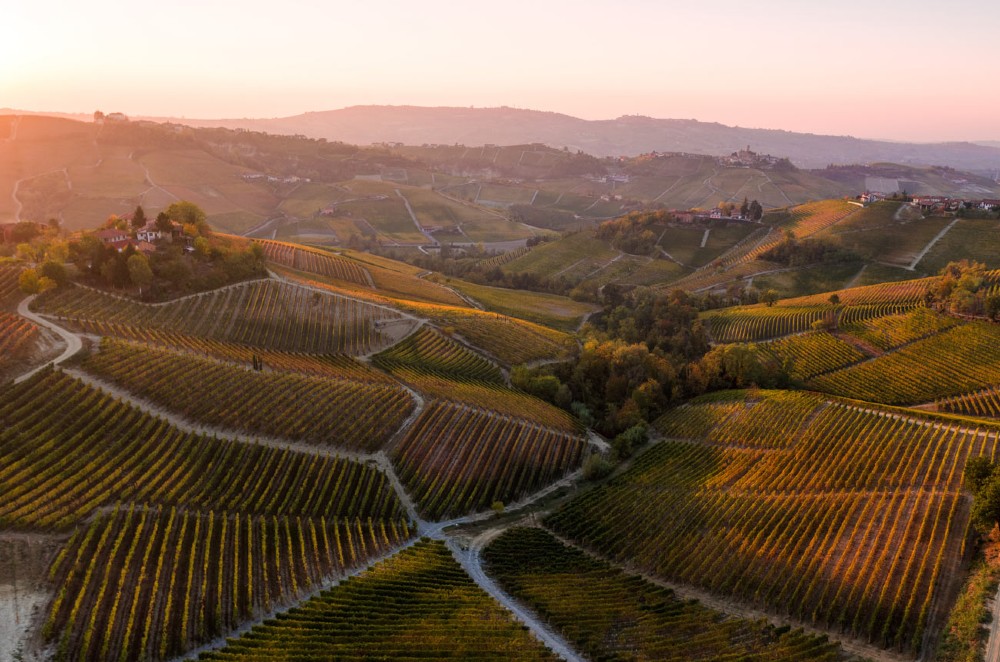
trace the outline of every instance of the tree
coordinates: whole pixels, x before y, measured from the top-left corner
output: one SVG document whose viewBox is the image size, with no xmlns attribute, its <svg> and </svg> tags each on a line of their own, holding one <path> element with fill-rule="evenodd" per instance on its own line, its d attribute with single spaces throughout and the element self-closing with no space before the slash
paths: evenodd
<svg viewBox="0 0 1000 662">
<path fill-rule="evenodd" d="M 156 218 L 155 224 L 156 228 L 159 232 L 166 233 L 172 232 L 173 226 L 170 217 L 164 212 L 160 212 Z"/>
<path fill-rule="evenodd" d="M 37 294 L 45 292 L 56 287 L 56 283 L 51 278 L 44 276 L 40 276 L 35 269 L 26 269 L 19 275 L 19 286 L 22 292 L 26 294 Z"/>
<path fill-rule="evenodd" d="M 771 288 L 770 288 L 763 291 L 761 295 L 761 300 L 769 307 L 773 306 L 778 299 L 778 292 Z"/>
<path fill-rule="evenodd" d="M 200 235 L 204 236 L 210 234 L 210 229 L 207 224 L 206 215 L 204 211 L 194 203 L 187 201 L 174 202 L 163 211 L 170 219 L 178 222 L 184 225 L 191 225 L 196 227 Z"/>
<path fill-rule="evenodd" d="M 153 273 L 150 267 L 148 259 L 140 253 L 136 253 L 127 259 L 127 266 L 130 278 L 133 284 L 139 288 L 141 298 L 144 287 L 148 287 L 153 281 Z"/>
<path fill-rule="evenodd" d="M 144 210 L 141 205 L 138 205 L 135 210 L 133 214 L 132 225 L 133 228 L 140 228 L 144 227 L 147 221 Z"/>
<path fill-rule="evenodd" d="M 105 115 L 102 111 L 98 110 L 97 109 L 94 113 L 94 121 L 97 122 L 101 122 L 105 119 Z"/>
<path fill-rule="evenodd" d="M 18 259 L 26 262 L 33 263 L 38 261 L 40 257 L 40 252 L 35 246 L 29 243 L 19 243 L 16 248 L 16 254 Z"/>
<path fill-rule="evenodd" d="M 64 285 L 68 280 L 68 275 L 66 269 L 61 262 L 53 261 L 47 261 L 40 266 L 39 272 L 41 276 L 49 278 L 59 286 Z"/>
<path fill-rule="evenodd" d="M 835 306 L 840 304 L 841 302 L 839 295 L 835 293 L 834 293 L 832 294 L 831 294 L 828 300 L 830 304 Z"/>
</svg>

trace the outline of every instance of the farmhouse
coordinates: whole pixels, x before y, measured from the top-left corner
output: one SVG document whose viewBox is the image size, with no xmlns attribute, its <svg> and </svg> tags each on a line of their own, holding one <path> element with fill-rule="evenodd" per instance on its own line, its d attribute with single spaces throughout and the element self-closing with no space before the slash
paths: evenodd
<svg viewBox="0 0 1000 662">
<path fill-rule="evenodd" d="M 112 228 L 108 228 L 99 231 L 93 234 L 105 245 L 111 245 L 120 243 L 129 239 L 128 235 L 125 231 Z"/>
</svg>

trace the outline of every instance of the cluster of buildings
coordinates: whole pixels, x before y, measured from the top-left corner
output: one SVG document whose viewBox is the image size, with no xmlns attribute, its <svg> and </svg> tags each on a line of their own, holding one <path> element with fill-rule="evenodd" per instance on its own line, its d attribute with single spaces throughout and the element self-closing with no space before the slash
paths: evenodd
<svg viewBox="0 0 1000 662">
<path fill-rule="evenodd" d="M 767 154 L 761 154 L 751 151 L 749 144 L 745 149 L 742 149 L 727 156 L 717 158 L 717 163 L 721 166 L 727 167 L 758 168 L 766 169 L 774 167 L 785 159 Z"/>
<path fill-rule="evenodd" d="M 101 241 L 104 246 L 121 252 L 132 246 L 135 250 L 148 256 L 158 250 L 155 242 L 165 239 L 172 241 L 184 238 L 183 225 L 171 220 L 171 228 L 169 232 L 158 229 L 155 220 L 151 220 L 141 227 L 134 230 L 134 235 L 126 230 L 114 228 L 108 228 L 97 231 L 93 235 Z"/>
<path fill-rule="evenodd" d="M 1000 211 L 1000 199 L 986 199 L 970 200 L 940 196 L 914 196 L 909 203 L 925 212 L 957 212 L 962 209 L 975 209 L 985 211 Z"/>
</svg>

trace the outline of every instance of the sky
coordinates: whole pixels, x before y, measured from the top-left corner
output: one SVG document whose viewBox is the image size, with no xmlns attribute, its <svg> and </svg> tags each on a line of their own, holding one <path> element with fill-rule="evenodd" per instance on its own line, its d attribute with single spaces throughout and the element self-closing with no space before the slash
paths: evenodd
<svg viewBox="0 0 1000 662">
<path fill-rule="evenodd" d="M 608 119 L 629 114 L 720 122 L 728 125 L 896 140 L 1000 140 L 1000 69 L 995 30 L 1000 23 L 1000 3 L 987 0 L 841 0 L 815 3 L 798 0 L 723 0 L 679 2 L 675 0 L 464 0 L 270 0 L 104 0 L 100 2 L 12 0 L 0 22 L 0 106 L 34 111 L 103 112 L 202 119 L 285 116 L 362 104 L 453 106 L 509 106 L 559 112 L 587 119 Z"/>
</svg>

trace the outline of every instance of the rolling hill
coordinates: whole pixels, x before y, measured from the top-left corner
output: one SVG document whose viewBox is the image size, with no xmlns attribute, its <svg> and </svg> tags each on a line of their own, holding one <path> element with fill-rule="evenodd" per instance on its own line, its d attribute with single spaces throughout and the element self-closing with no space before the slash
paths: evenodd
<svg viewBox="0 0 1000 662">
<path fill-rule="evenodd" d="M 585 120 L 557 113 L 509 108 L 476 108 L 397 106 L 358 106 L 270 119 L 183 120 L 193 126 L 218 126 L 307 136 L 354 143 L 399 142 L 411 145 L 430 143 L 467 145 L 541 143 L 560 148 L 564 146 L 599 156 L 635 155 L 655 150 L 712 155 L 727 154 L 748 145 L 767 153 L 784 155 L 801 167 L 820 168 L 832 163 L 861 163 L 885 161 L 921 165 L 944 165 L 967 170 L 991 170 L 1000 167 L 1000 148 L 971 143 L 914 144 L 738 127 L 681 119 L 657 119 L 640 116 L 625 116 L 610 120 Z"/>
</svg>

